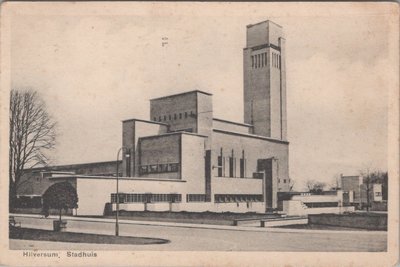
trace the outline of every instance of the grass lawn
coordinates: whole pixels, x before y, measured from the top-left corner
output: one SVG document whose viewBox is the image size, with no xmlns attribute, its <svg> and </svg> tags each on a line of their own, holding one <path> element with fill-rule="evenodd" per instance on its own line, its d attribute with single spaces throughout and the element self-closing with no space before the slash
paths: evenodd
<svg viewBox="0 0 400 267">
<path fill-rule="evenodd" d="M 162 244 L 168 243 L 171 241 L 164 239 L 150 238 L 142 237 L 116 236 L 106 235 L 92 234 L 69 232 L 57 232 L 46 230 L 12 227 L 9 232 L 9 239 L 22 239 L 27 240 L 46 241 L 63 242 L 86 243 L 109 244 L 124 244 L 139 245 Z"/>
<path fill-rule="evenodd" d="M 167 222 L 190 223 L 202 224 L 225 225 L 233 225 L 233 221 L 237 219 L 256 219 L 275 218 L 279 216 L 275 214 L 240 213 L 232 213 L 228 212 L 224 213 L 202 212 L 169 212 L 137 211 L 123 211 L 122 209 L 119 213 L 121 219 L 133 220 L 142 221 L 158 221 Z M 114 218 L 116 215 L 110 215 L 109 216 L 105 216 L 102 218 Z"/>
</svg>

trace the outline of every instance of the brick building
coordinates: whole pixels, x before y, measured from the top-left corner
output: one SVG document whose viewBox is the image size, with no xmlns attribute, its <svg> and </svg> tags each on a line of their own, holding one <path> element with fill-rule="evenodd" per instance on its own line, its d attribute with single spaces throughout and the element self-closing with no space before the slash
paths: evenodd
<svg viewBox="0 0 400 267">
<path fill-rule="evenodd" d="M 149 120 L 133 119 L 123 121 L 121 177 L 119 184 L 120 209 L 129 210 L 146 210 L 199 211 L 264 212 L 278 207 L 277 193 L 289 191 L 289 170 L 288 162 L 289 144 L 286 138 L 286 108 L 285 41 L 281 26 L 269 21 L 264 21 L 247 27 L 247 42 L 243 51 L 244 89 L 244 122 L 240 123 L 214 118 L 212 97 L 210 93 L 197 90 L 151 99 Z M 77 189 L 79 199 L 77 215 L 101 215 L 107 202 L 116 202 L 115 175 L 102 175 L 97 171 L 76 172 L 71 168 L 58 168 L 62 173 L 54 173 L 45 177 L 49 181 L 70 181 Z M 112 164 L 116 169 L 116 163 Z"/>
</svg>

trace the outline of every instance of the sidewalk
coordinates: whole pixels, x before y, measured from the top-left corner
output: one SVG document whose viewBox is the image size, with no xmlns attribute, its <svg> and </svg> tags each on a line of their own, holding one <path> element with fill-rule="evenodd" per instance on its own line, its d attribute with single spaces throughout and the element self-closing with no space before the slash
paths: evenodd
<svg viewBox="0 0 400 267">
<path fill-rule="evenodd" d="M 387 235 L 387 231 L 357 231 L 348 230 L 344 231 L 336 230 L 320 230 L 298 229 L 279 228 L 269 227 L 264 228 L 257 226 L 234 226 L 222 225 L 200 224 L 185 223 L 167 222 L 145 221 L 140 221 L 121 219 L 121 216 L 118 223 L 120 224 L 143 225 L 152 226 L 178 227 L 183 228 L 209 229 L 220 230 L 240 231 L 257 232 L 265 232 L 288 233 L 305 233 L 309 234 L 316 233 L 332 233 L 336 234 L 340 233 L 353 234 L 360 234 L 360 232 L 364 234 L 368 234 L 375 235 L 379 234 L 383 235 Z M 68 216 L 63 216 L 63 219 L 73 221 L 97 222 L 110 223 L 115 223 L 115 219 L 103 218 L 80 217 Z M 8 215 L 16 217 L 37 218 L 41 218 L 43 215 L 31 214 L 21 214 L 11 213 Z M 58 216 L 50 215 L 47 219 L 58 219 Z"/>
</svg>

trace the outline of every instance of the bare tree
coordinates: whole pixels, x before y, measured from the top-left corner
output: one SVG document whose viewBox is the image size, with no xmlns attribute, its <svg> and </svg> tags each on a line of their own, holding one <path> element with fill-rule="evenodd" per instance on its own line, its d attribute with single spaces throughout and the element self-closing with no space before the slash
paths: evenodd
<svg viewBox="0 0 400 267">
<path fill-rule="evenodd" d="M 387 197 L 388 174 L 389 173 L 378 170 L 371 171 L 368 167 L 364 170 L 360 171 L 360 173 L 363 177 L 363 190 L 365 190 L 366 194 L 366 198 L 367 204 L 366 202 L 367 213 L 370 209 L 371 205 L 371 197 L 373 197 L 373 185 L 376 184 L 382 184 L 382 193 L 385 194 L 386 192 L 386 199 Z"/>
<path fill-rule="evenodd" d="M 313 180 L 309 180 L 306 182 L 306 186 L 309 192 L 314 193 L 322 193 L 323 189 L 326 187 L 326 183 L 320 182 Z"/>
<path fill-rule="evenodd" d="M 13 205 L 13 200 L 16 195 L 16 191 L 20 183 L 25 168 L 33 168 L 41 165 L 45 167 L 49 160 L 46 152 L 54 148 L 55 144 L 56 130 L 55 132 L 56 124 L 48 113 L 43 99 L 34 91 L 24 91 L 12 90 L 10 93 L 10 116 L 9 155 L 10 205 Z"/>
</svg>

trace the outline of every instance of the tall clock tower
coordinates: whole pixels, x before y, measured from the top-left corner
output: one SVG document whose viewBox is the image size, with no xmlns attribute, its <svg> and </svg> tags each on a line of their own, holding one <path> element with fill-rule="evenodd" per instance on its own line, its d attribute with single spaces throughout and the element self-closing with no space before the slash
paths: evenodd
<svg viewBox="0 0 400 267">
<path fill-rule="evenodd" d="M 253 133 L 257 135 L 283 140 L 287 140 L 286 89 L 285 41 L 283 33 L 282 27 L 269 20 L 247 26 L 247 38 L 246 47 L 243 52 L 244 66 L 244 122 L 253 125 Z"/>
</svg>

